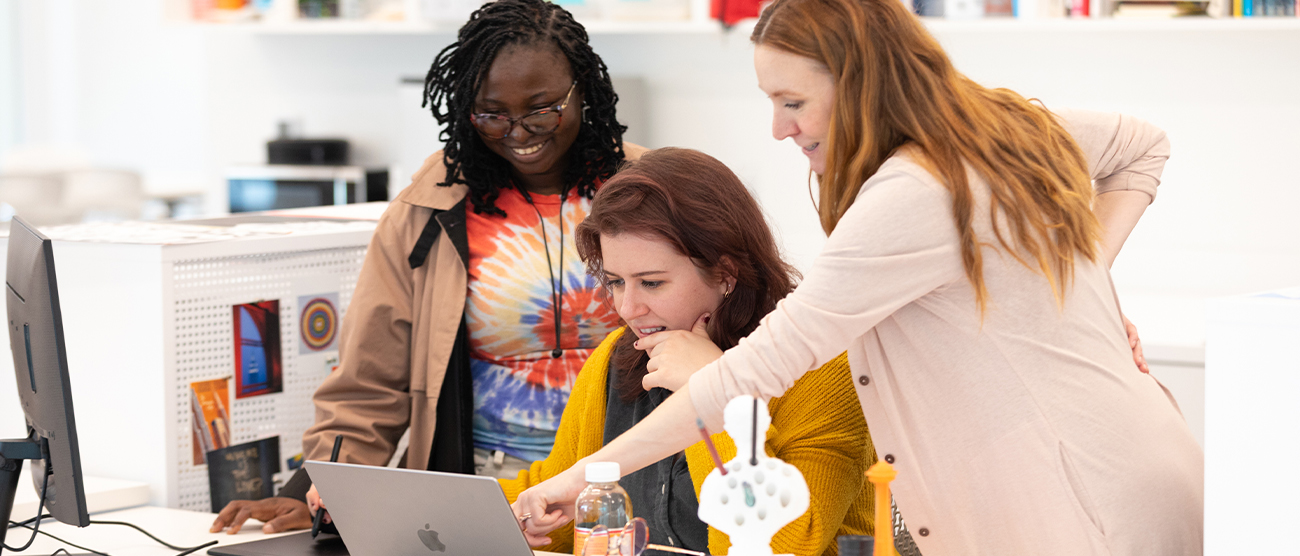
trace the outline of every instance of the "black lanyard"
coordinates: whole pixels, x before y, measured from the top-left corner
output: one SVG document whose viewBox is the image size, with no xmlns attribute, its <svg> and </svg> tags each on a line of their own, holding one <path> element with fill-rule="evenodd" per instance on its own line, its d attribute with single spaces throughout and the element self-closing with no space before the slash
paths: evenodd
<svg viewBox="0 0 1300 556">
<path fill-rule="evenodd" d="M 563 212 L 565 199 L 567 195 L 568 187 L 563 188 L 560 195 L 559 225 L 560 229 L 560 248 L 558 257 L 560 269 L 559 284 L 558 291 L 556 284 L 557 280 L 549 251 L 549 243 L 545 229 L 545 220 L 527 190 L 522 187 L 516 186 L 528 204 L 533 207 L 538 216 L 548 265 L 548 278 L 552 291 L 553 315 L 555 330 L 555 344 L 551 352 L 553 359 L 561 356 L 563 351 L 560 345 L 561 337 L 561 307 L 564 287 L 563 278 L 564 231 Z"/>
</svg>

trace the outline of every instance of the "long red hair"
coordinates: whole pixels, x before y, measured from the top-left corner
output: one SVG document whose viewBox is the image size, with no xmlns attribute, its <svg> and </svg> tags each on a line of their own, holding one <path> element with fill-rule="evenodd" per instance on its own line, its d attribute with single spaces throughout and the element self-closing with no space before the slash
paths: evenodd
<svg viewBox="0 0 1300 556">
<path fill-rule="evenodd" d="M 949 190 L 964 266 L 982 312 L 987 303 L 979 238 L 973 232 L 974 198 L 966 173 L 968 166 L 988 182 L 991 195 L 990 216 L 993 222 L 1005 222 L 1008 239 L 998 225 L 993 227 L 998 243 L 1024 265 L 1041 270 L 1059 301 L 1072 277 L 1076 255 L 1095 261 L 1099 251 L 1100 225 L 1091 209 L 1093 192 L 1085 158 L 1074 140 L 1046 109 L 1009 90 L 985 88 L 958 72 L 937 42 L 899 0 L 776 0 L 761 16 L 750 39 L 757 45 L 770 47 L 815 60 L 827 68 L 835 81 L 835 95 L 829 129 L 825 172 L 819 177 L 820 199 L 818 207 L 823 229 L 829 236 L 864 184 L 900 148 L 914 149 L 919 159 Z"/>
</svg>

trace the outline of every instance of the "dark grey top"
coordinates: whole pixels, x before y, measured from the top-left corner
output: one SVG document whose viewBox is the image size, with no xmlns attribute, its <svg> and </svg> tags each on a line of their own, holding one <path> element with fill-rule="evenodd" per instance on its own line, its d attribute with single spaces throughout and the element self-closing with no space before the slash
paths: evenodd
<svg viewBox="0 0 1300 556">
<path fill-rule="evenodd" d="M 698 503 L 684 453 L 680 452 L 622 478 L 618 483 L 628 492 L 632 505 L 633 517 L 643 517 L 648 523 L 651 543 L 678 547 L 708 553 L 708 528 L 698 517 Z M 651 390 L 630 405 L 619 398 L 616 369 L 611 364 L 607 382 L 607 402 L 603 443 L 607 444 L 647 416 L 670 395 L 670 391 L 660 388 Z"/>
</svg>

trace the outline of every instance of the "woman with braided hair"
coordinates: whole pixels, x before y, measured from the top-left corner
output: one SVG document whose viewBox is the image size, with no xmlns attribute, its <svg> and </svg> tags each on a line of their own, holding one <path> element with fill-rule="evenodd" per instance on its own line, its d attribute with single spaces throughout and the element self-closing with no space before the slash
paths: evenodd
<svg viewBox="0 0 1300 556">
<path fill-rule="evenodd" d="M 601 297 L 599 281 L 587 275 L 572 235 L 587 213 L 596 190 L 626 160 L 637 158 L 644 149 L 622 142 L 623 127 L 616 118 L 617 99 L 605 65 L 590 47 L 585 29 L 566 10 L 543 0 L 497 0 L 475 10 L 452 43 L 436 56 L 425 80 L 425 104 L 442 127 L 443 150 L 433 154 L 379 219 L 341 330 L 340 365 L 315 392 L 316 420 L 303 437 L 305 459 L 327 460 L 336 435 L 344 437 L 338 461 L 384 466 L 394 456 L 403 433 L 409 432 L 409 445 L 400 462 L 408 468 L 509 477 L 550 453 L 574 379 L 589 354 L 619 323 L 618 315 Z M 306 475 L 299 471 L 274 499 L 232 502 L 220 513 L 211 530 L 235 533 L 249 517 L 263 521 L 266 533 L 311 527 L 311 512 L 324 507 Z"/>
</svg>

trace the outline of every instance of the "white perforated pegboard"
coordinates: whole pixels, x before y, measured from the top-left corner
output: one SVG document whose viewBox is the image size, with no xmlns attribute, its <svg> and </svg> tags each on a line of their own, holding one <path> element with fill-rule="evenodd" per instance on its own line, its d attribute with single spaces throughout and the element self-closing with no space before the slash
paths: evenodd
<svg viewBox="0 0 1300 556">
<path fill-rule="evenodd" d="M 166 368 L 176 377 L 170 413 L 177 420 L 174 428 L 179 457 L 176 480 L 180 509 L 210 512 L 209 486 L 206 465 L 195 466 L 191 460 L 191 415 L 189 387 L 192 382 L 231 377 L 230 413 L 232 445 L 279 435 L 282 470 L 284 460 L 301 451 L 302 434 L 315 418 L 310 396 L 328 373 L 322 354 L 299 356 L 299 317 L 298 296 L 338 292 L 340 323 L 347 310 L 367 248 L 358 246 L 330 249 L 176 261 L 170 265 L 172 297 L 166 310 L 174 311 L 174 353 Z M 238 399 L 233 394 L 234 351 L 233 305 L 264 300 L 279 300 L 284 392 Z"/>
</svg>

